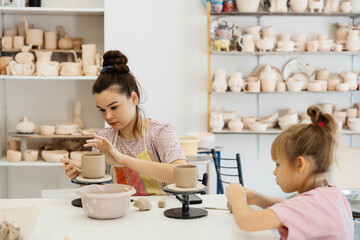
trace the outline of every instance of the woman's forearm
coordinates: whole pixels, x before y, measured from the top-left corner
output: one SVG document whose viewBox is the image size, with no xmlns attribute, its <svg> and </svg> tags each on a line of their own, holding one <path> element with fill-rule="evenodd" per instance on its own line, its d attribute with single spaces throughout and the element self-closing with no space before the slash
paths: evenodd
<svg viewBox="0 0 360 240">
<path fill-rule="evenodd" d="M 125 159 L 122 161 L 126 167 L 138 172 L 142 174 L 162 182 L 171 183 L 175 182 L 174 177 L 173 169 L 176 164 L 184 164 L 188 163 L 184 160 L 177 160 L 175 164 L 168 164 L 164 163 L 148 161 L 131 157 L 129 156 L 125 156 Z"/>
</svg>

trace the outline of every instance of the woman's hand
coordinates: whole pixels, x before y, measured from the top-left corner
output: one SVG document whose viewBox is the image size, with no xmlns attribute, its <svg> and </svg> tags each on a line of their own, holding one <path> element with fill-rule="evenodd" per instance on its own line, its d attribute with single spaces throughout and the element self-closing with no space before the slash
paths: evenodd
<svg viewBox="0 0 360 240">
<path fill-rule="evenodd" d="M 103 137 L 94 135 L 94 139 L 88 140 L 86 140 L 86 144 L 84 144 L 84 147 L 93 147 L 97 149 L 102 153 L 105 155 L 105 160 L 107 164 L 120 164 L 124 165 L 124 164 L 123 160 L 125 155 L 121 153 L 116 149 L 113 146 L 110 141 Z"/>
<path fill-rule="evenodd" d="M 235 201 L 242 201 L 246 202 L 246 194 L 244 189 L 241 184 L 237 183 L 231 183 L 226 189 L 226 193 L 225 191 L 226 196 L 231 204 Z"/>
<path fill-rule="evenodd" d="M 71 179 L 78 176 L 81 171 L 81 163 L 79 162 L 74 161 L 67 158 L 63 158 L 59 161 L 65 164 L 65 165 L 60 167 L 62 168 L 60 169 L 65 170 L 65 174 Z"/>
</svg>

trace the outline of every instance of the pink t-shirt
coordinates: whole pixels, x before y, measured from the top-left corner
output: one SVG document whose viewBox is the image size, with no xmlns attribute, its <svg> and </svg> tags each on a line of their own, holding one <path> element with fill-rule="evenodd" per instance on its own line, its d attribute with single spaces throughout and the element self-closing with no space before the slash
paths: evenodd
<svg viewBox="0 0 360 240">
<path fill-rule="evenodd" d="M 161 121 L 155 120 L 151 120 L 149 125 L 145 132 L 146 145 L 151 155 L 156 162 L 171 163 L 176 160 L 181 159 L 186 159 L 183 150 L 182 146 L 180 144 L 180 139 L 176 132 L 176 129 L 169 124 Z M 137 157 L 144 149 L 143 144 L 143 140 L 141 136 L 135 139 L 124 139 L 119 136 L 117 140 L 116 147 L 122 153 L 133 157 Z M 113 128 L 110 127 L 99 130 L 96 135 L 104 137 L 112 143 L 114 136 L 114 132 Z M 98 152 L 98 149 L 93 149 L 93 152 Z"/>
<path fill-rule="evenodd" d="M 278 217 L 284 226 L 284 227 L 278 229 L 282 240 L 291 239 L 307 239 L 348 240 L 354 240 L 354 228 L 351 209 L 347 200 L 341 190 L 335 187 L 320 187 L 304 193 L 297 196 L 274 205 L 269 209 L 272 209 Z"/>
</svg>

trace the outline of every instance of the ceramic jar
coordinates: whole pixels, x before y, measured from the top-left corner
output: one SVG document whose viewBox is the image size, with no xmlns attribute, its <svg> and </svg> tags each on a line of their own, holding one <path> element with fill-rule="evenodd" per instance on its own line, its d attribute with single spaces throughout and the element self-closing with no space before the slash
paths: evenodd
<svg viewBox="0 0 360 240">
<path fill-rule="evenodd" d="M 245 35 L 239 37 L 238 39 L 238 43 L 241 47 L 241 51 L 244 52 L 254 52 L 255 50 L 255 46 L 254 42 L 253 35 L 249 34 L 245 34 Z"/>
<path fill-rule="evenodd" d="M 274 50 L 275 45 L 275 41 L 271 38 L 265 37 L 264 39 L 260 39 L 256 40 L 255 44 L 257 49 L 260 49 L 258 50 L 262 52 L 271 51 L 273 48 Z"/>
<path fill-rule="evenodd" d="M 82 44 L 82 63 L 84 70 L 86 66 L 92 65 L 96 65 L 95 61 L 96 49 L 96 44 Z"/>
<path fill-rule="evenodd" d="M 57 33 L 55 32 L 45 32 L 45 49 L 57 49 Z"/>
<path fill-rule="evenodd" d="M 20 151 L 12 150 L 7 150 L 7 157 L 8 161 L 13 162 L 17 162 L 21 161 L 21 153 Z"/>
<path fill-rule="evenodd" d="M 345 71 L 341 73 L 342 78 L 343 76 L 344 82 L 349 84 L 349 90 L 353 91 L 357 89 L 358 87 L 358 77 L 356 73 L 349 71 Z"/>
<path fill-rule="evenodd" d="M 308 4 L 308 0 L 290 0 L 290 7 L 293 12 L 298 13 L 302 13 L 306 11 Z"/>
<path fill-rule="evenodd" d="M 232 73 L 229 79 L 228 84 L 232 92 L 240 92 L 243 86 L 244 80 L 243 82 L 242 73 L 240 72 L 235 72 L 237 73 Z"/>
<path fill-rule="evenodd" d="M 23 117 L 17 124 L 16 127 L 16 131 L 19 133 L 27 134 L 28 133 L 33 133 L 35 129 L 35 126 L 33 122 L 29 121 L 27 117 Z"/>
<path fill-rule="evenodd" d="M 33 162 L 38 160 L 38 150 L 31 149 L 27 149 L 24 154 L 24 160 L 29 162 Z"/>
<path fill-rule="evenodd" d="M 59 49 L 72 49 L 73 47 L 73 43 L 71 39 L 69 38 L 67 32 L 64 37 L 65 38 L 60 38 L 58 42 Z"/>
<path fill-rule="evenodd" d="M 298 50 L 298 51 L 302 52 L 306 51 L 306 42 L 310 40 L 312 36 L 304 34 L 301 34 L 299 35 L 294 36 L 294 41 L 296 46 Z"/>
<path fill-rule="evenodd" d="M 349 51 L 359 51 L 360 49 L 360 44 L 359 31 L 357 30 L 349 30 L 348 33 L 346 43 L 346 49 Z"/>
<path fill-rule="evenodd" d="M 88 66 L 87 66 L 83 69 L 85 77 L 86 76 L 94 76 L 99 75 L 100 67 L 95 65 L 90 65 Z"/>
<path fill-rule="evenodd" d="M 226 69 L 217 69 L 215 75 L 214 80 L 212 84 L 212 87 L 213 91 L 218 92 L 225 92 L 228 86 L 227 87 L 226 74 Z"/>
<path fill-rule="evenodd" d="M 287 0 L 270 0 L 271 7 L 269 9 L 270 12 L 286 12 L 288 11 L 287 4 Z"/>
<path fill-rule="evenodd" d="M 210 121 L 210 127 L 212 131 L 221 131 L 223 129 L 224 125 L 223 114 L 218 112 L 211 112 Z"/>
<path fill-rule="evenodd" d="M 234 131 L 240 131 L 242 130 L 244 126 L 241 120 L 241 118 L 234 118 L 229 121 L 228 126 L 229 130 Z"/>
</svg>

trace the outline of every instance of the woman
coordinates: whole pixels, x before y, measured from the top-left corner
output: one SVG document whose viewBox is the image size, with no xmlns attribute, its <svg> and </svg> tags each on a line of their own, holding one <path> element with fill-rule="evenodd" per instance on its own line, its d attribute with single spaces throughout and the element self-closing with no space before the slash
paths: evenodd
<svg viewBox="0 0 360 240">
<path fill-rule="evenodd" d="M 93 86 L 93 94 L 96 104 L 104 119 L 111 127 L 100 130 L 93 139 L 86 141 L 85 147 L 92 147 L 94 152 L 100 152 L 105 155 L 106 163 L 110 165 L 108 171 L 113 177 L 113 182 L 130 185 L 136 188 L 137 195 L 163 195 L 164 182 L 169 183 L 174 182 L 173 166 L 180 164 L 187 164 L 185 156 L 178 137 L 174 128 L 168 124 L 160 121 L 150 119 L 146 119 L 141 116 L 139 105 L 140 97 L 139 87 L 127 64 L 128 58 L 119 51 L 107 51 L 104 55 L 103 69 Z M 79 174 L 74 164 L 80 167 L 79 163 L 64 158 L 60 161 L 65 164 L 62 168 L 70 179 L 75 177 Z"/>
</svg>

